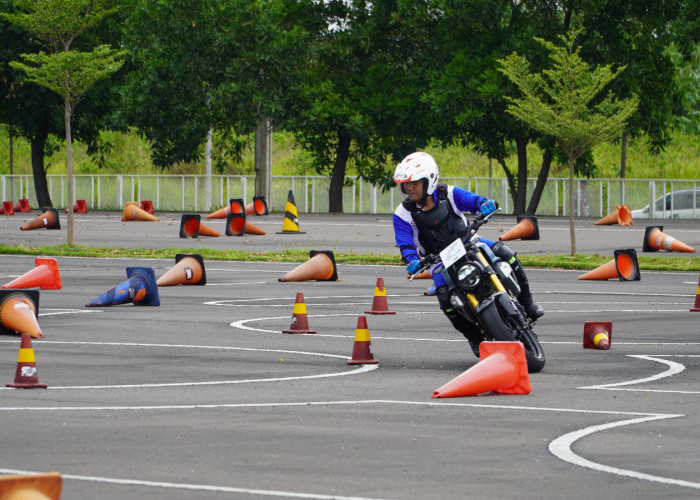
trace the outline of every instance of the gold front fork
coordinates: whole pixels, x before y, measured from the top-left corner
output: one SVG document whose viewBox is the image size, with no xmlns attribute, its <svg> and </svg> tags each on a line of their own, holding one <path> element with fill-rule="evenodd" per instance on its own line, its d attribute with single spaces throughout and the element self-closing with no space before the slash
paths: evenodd
<svg viewBox="0 0 700 500">
<path fill-rule="evenodd" d="M 498 292 L 506 292 L 506 291 L 500 280 L 495 272 L 492 272 L 489 276 L 493 285 Z M 481 263 L 486 267 L 490 267 L 489 263 L 486 259 L 481 252 L 477 252 L 477 256 Z"/>
</svg>

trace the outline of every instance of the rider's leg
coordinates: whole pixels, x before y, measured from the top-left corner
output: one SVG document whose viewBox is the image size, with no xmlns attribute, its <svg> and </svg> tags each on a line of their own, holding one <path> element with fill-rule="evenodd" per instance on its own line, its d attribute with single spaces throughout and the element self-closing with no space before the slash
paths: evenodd
<svg viewBox="0 0 700 500">
<path fill-rule="evenodd" d="M 533 300 L 528 280 L 523 267 L 521 263 L 514 252 L 500 241 L 495 243 L 491 248 L 494 253 L 499 257 L 510 264 L 521 289 L 521 293 L 518 297 L 519 301 L 524 308 L 529 318 L 535 320 L 545 314 L 544 310 L 538 303 Z"/>
<path fill-rule="evenodd" d="M 468 321 L 457 312 L 450 303 L 446 284 L 436 288 L 438 301 L 441 309 L 450 321 L 455 329 L 462 333 L 469 343 L 475 355 L 479 357 L 479 345 L 483 338 L 477 326 Z"/>
</svg>

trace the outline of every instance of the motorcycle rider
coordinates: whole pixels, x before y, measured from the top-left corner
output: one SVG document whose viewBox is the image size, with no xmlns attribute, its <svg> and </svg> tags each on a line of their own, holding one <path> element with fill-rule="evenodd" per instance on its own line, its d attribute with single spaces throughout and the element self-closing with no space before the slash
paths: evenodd
<svg viewBox="0 0 700 500">
<path fill-rule="evenodd" d="M 439 169 L 432 156 L 423 152 L 415 152 L 403 159 L 396 168 L 393 179 L 398 184 L 406 197 L 396 209 L 393 216 L 395 240 L 409 274 L 415 274 L 419 268 L 420 255 L 437 254 L 457 238 L 466 234 L 467 221 L 463 212 L 490 214 L 497 209 L 496 202 L 456 186 L 438 185 Z M 494 242 L 481 237 L 497 256 L 510 264 L 521 289 L 518 299 L 532 321 L 544 315 L 542 307 L 533 300 L 526 275 L 522 265 L 514 252 L 501 242 Z M 468 339 L 474 353 L 478 355 L 478 347 L 481 337 L 478 327 L 459 315 L 450 304 L 446 284 L 439 271 L 441 264 L 433 270 L 433 279 L 440 307 L 456 329 Z"/>
</svg>

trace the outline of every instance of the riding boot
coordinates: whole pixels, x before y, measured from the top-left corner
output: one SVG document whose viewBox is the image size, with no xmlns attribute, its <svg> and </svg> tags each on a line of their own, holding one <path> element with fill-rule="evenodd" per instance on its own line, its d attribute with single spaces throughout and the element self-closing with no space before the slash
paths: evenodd
<svg viewBox="0 0 700 500">
<path fill-rule="evenodd" d="M 493 245 L 492 249 L 494 253 L 510 264 L 522 292 L 518 296 L 518 300 L 525 310 L 528 317 L 533 321 L 544 315 L 544 310 L 533 298 L 530 289 L 528 280 L 523 267 L 521 263 L 514 252 L 501 242 L 498 242 Z"/>
</svg>

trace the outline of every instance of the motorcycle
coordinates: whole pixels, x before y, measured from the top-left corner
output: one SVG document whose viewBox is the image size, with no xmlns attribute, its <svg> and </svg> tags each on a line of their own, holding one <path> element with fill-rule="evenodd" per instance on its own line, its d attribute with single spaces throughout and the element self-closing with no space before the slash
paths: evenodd
<svg viewBox="0 0 700 500">
<path fill-rule="evenodd" d="M 520 341 L 525 348 L 528 370 L 531 374 L 542 370 L 545 364 L 544 352 L 533 329 L 535 322 L 527 316 L 523 307 L 516 298 L 520 293 L 520 287 L 509 263 L 496 256 L 487 244 L 480 241 L 477 230 L 490 219 L 493 214 L 486 215 L 477 214 L 467 228 L 465 236 L 458 238 L 439 253 L 427 255 L 420 263 L 418 271 L 410 276 L 411 280 L 419 274 L 429 269 L 438 269 L 447 284 L 450 303 L 463 318 L 477 326 L 483 336 L 483 340 L 508 341 Z"/>
</svg>

